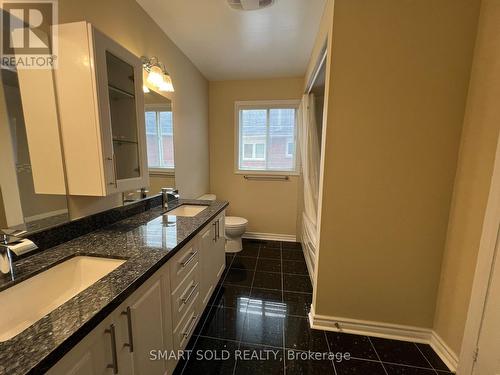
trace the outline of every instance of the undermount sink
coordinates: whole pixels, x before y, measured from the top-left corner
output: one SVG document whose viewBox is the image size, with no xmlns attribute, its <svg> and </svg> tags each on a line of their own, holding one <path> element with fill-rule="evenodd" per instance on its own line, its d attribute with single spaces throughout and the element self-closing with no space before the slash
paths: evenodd
<svg viewBox="0 0 500 375">
<path fill-rule="evenodd" d="M 190 205 L 186 204 L 178 207 L 166 213 L 166 215 L 170 216 L 174 216 L 193 217 L 195 216 L 204 210 L 209 206 L 205 205 Z"/>
<path fill-rule="evenodd" d="M 84 256 L 76 256 L 5 290 L 0 292 L 0 343 L 15 336 L 99 280 L 120 266 L 125 260 Z"/>
</svg>

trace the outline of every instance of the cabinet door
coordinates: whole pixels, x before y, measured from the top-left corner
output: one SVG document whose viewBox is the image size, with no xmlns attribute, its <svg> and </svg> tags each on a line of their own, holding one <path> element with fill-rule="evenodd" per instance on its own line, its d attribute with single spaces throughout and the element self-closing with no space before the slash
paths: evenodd
<svg viewBox="0 0 500 375">
<path fill-rule="evenodd" d="M 93 28 L 95 58 L 96 64 L 101 132 L 103 136 L 103 151 L 108 162 L 106 166 L 113 173 L 108 173 L 107 194 L 143 187 L 149 185 L 146 148 L 144 109 L 144 101 L 142 89 L 142 64 L 140 59 L 112 40 Z"/>
<path fill-rule="evenodd" d="M 162 321 L 163 317 L 161 280 L 157 279 L 147 290 L 140 294 L 139 298 L 130 304 L 131 333 L 130 336 L 133 341 L 133 360 L 134 374 L 139 375 L 145 374 L 152 375 L 165 373 L 165 363 L 163 360 L 151 361 L 149 354 L 151 350 L 164 350 L 163 330 Z"/>
<path fill-rule="evenodd" d="M 112 335 L 111 328 L 114 327 L 116 332 L 116 328 L 111 319 L 107 319 L 102 323 L 86 337 L 53 367 L 46 373 L 49 375 L 111 375 L 118 373 L 120 369 L 114 354 L 116 340 L 114 341 Z"/>
<path fill-rule="evenodd" d="M 224 228 L 225 216 L 223 212 L 217 219 L 217 233 L 218 233 L 213 256 L 214 268 L 215 285 L 217 284 L 225 268 L 225 226 Z"/>
<path fill-rule="evenodd" d="M 202 306 L 205 307 L 215 287 L 214 282 L 214 262 L 213 257 L 216 241 L 216 222 L 214 221 L 207 226 L 201 234 L 200 239 L 200 247 L 201 257 L 200 261 L 201 265 L 201 280 L 200 293 Z"/>
</svg>

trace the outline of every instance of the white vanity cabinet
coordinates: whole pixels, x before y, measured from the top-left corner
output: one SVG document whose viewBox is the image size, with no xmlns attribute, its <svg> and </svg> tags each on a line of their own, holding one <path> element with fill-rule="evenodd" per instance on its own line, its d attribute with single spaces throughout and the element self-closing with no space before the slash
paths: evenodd
<svg viewBox="0 0 500 375">
<path fill-rule="evenodd" d="M 225 267 L 225 258 L 224 213 L 221 213 L 200 233 L 200 243 L 202 274 L 203 283 L 201 287 L 202 303 L 205 307 L 208 302 L 215 289 Z"/>
<path fill-rule="evenodd" d="M 170 321 L 171 317 L 170 307 L 168 298 L 170 294 L 169 286 L 169 272 L 168 267 L 163 267 L 149 279 L 96 328 L 88 335 L 52 368 L 48 371 L 48 375 L 108 375 L 121 374 L 140 375 L 144 374 L 153 375 L 164 375 L 169 364 L 164 360 L 150 361 L 150 350 L 171 350 L 172 346 Z"/>
<path fill-rule="evenodd" d="M 104 196 L 143 187 L 149 185 L 146 146 L 142 64 L 139 58 L 86 22 L 77 22 L 58 25 L 58 68 L 54 70 L 56 92 L 68 190 L 68 195 L 97 196 Z"/>
<path fill-rule="evenodd" d="M 178 361 L 174 358 L 164 358 L 160 360 L 151 360 L 150 352 L 154 350 L 156 357 L 158 352 L 173 353 L 185 349 L 203 312 L 219 281 L 225 267 L 224 211 L 208 224 L 164 265 L 53 367 L 48 371 L 48 375 L 115 375 L 155 375 L 172 374 Z"/>
</svg>

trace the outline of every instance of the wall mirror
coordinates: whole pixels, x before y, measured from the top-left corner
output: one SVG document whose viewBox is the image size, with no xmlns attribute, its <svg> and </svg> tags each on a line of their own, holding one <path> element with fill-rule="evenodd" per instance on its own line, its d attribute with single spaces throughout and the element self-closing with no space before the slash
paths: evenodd
<svg viewBox="0 0 500 375">
<path fill-rule="evenodd" d="M 25 70 L 17 72 L 13 70 L 1 69 L 2 90 L 0 90 L 0 114 L 1 118 L 0 141 L 0 193 L 0 229 L 10 227 L 31 232 L 63 223 L 69 220 L 66 192 L 65 177 L 57 116 L 57 112 L 52 74 L 50 70 Z"/>
<path fill-rule="evenodd" d="M 125 193 L 123 199 L 125 204 L 132 202 L 147 196 L 157 195 L 162 188 L 175 188 L 174 129 L 173 122 L 172 101 L 162 93 L 155 91 L 155 89 L 145 86 L 144 91 L 146 135 L 148 162 L 150 181 L 150 186 L 138 191 L 132 191 Z"/>
</svg>

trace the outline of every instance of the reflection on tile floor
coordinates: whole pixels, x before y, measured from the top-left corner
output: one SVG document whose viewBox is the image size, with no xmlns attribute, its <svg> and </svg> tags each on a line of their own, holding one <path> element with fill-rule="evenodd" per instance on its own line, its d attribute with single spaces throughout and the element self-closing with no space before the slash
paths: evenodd
<svg viewBox="0 0 500 375">
<path fill-rule="evenodd" d="M 199 359 L 194 355 L 187 361 L 180 362 L 175 371 L 175 375 L 200 374 L 206 375 L 213 374 L 260 374 L 383 375 L 443 375 L 451 373 L 429 345 L 310 329 L 307 317 L 312 299 L 312 289 L 300 244 L 268 241 L 244 240 L 244 250 L 236 255 L 226 254 L 226 268 L 219 285 L 203 315 L 188 346 L 196 353 L 200 350 L 206 350 L 229 353 L 229 358 L 215 360 Z M 345 352 L 351 357 L 347 361 L 344 356 Z"/>
</svg>

